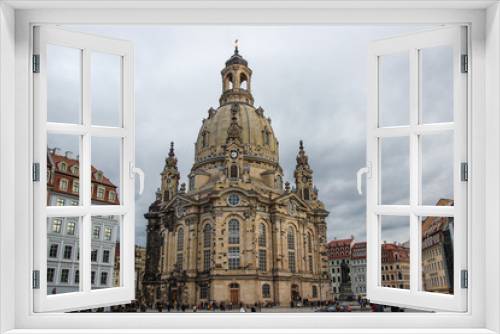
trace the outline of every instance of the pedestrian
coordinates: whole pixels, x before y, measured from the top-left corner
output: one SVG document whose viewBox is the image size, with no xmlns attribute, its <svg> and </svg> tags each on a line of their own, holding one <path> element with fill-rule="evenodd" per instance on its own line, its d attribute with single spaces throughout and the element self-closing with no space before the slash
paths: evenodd
<svg viewBox="0 0 500 334">
<path fill-rule="evenodd" d="M 167 304 L 167 310 L 169 313 L 172 307 L 172 305 L 169 301 Z"/>
<path fill-rule="evenodd" d="M 229 302 L 229 308 L 228 306 L 229 311 L 232 311 L 232 301 Z"/>
<path fill-rule="evenodd" d="M 251 307 L 251 312 L 256 312 L 256 307 L 254 306 Z"/>
<path fill-rule="evenodd" d="M 240 311 L 241 312 L 247 312 L 244 306 L 242 305 L 241 304 Z"/>
<path fill-rule="evenodd" d="M 184 313 L 186 309 L 186 305 L 183 303 L 181 306 L 182 313 L 183 311 Z"/>
<path fill-rule="evenodd" d="M 195 314 L 197 311 L 197 306 L 195 305 L 193 305 L 192 309 Z"/>
</svg>

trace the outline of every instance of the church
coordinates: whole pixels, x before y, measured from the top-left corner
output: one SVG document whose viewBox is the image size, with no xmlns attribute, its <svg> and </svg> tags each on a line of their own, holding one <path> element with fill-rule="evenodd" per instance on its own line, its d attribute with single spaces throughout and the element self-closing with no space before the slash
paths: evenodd
<svg viewBox="0 0 500 334">
<path fill-rule="evenodd" d="M 328 214 L 318 196 L 318 191 L 313 182 L 313 173 L 301 140 L 294 173 L 295 187 L 284 181 L 284 174 L 279 162 L 279 144 L 269 120 L 261 107 L 255 108 L 251 88 L 252 71 L 236 46 L 222 73 L 222 93 L 219 107 L 208 109 L 208 117 L 204 119 L 195 144 L 195 160 L 188 178 L 188 185 L 181 183 L 173 142 L 161 174 L 161 186 L 145 217 L 148 221 L 146 267 L 143 280 L 144 294 L 147 303 L 166 302 L 177 304 L 196 305 L 212 301 L 234 305 L 259 303 L 263 305 L 290 306 L 294 304 L 331 299 L 332 294 L 329 280 L 326 244 L 326 218 Z"/>
</svg>

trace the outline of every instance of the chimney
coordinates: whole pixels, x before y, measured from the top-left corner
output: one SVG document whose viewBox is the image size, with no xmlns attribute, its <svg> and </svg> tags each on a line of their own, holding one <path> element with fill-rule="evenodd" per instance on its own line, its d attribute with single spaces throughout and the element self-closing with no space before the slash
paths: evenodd
<svg viewBox="0 0 500 334">
<path fill-rule="evenodd" d="M 73 159 L 73 152 L 71 151 L 66 151 L 66 158 L 69 159 Z"/>
<path fill-rule="evenodd" d="M 54 147 L 54 155 L 60 156 L 61 154 L 61 149 L 56 147 L 55 149 Z"/>
<path fill-rule="evenodd" d="M 337 240 L 337 237 L 334 237 L 334 240 Z"/>
<path fill-rule="evenodd" d="M 388 243 L 386 242 L 388 241 L 384 240 L 384 244 Z"/>
<path fill-rule="evenodd" d="M 351 235 L 351 239 L 354 239 L 354 237 L 355 236 Z"/>
</svg>

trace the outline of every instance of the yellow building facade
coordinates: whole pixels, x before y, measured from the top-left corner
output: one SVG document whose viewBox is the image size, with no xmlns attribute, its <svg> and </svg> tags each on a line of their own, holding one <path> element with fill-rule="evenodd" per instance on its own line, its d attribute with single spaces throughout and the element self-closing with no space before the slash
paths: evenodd
<svg viewBox="0 0 500 334">
<path fill-rule="evenodd" d="M 300 143 L 294 175 L 295 187 L 283 182 L 283 170 L 279 163 L 279 144 L 269 120 L 262 108 L 255 108 L 251 88 L 252 72 L 237 48 L 222 71 L 222 93 L 218 109 L 210 108 L 198 134 L 195 146 L 195 160 L 189 176 L 188 186 L 181 184 L 173 142 L 161 176 L 161 185 L 148 213 L 146 270 L 143 283 L 145 300 L 149 303 L 157 302 L 192 305 L 213 301 L 217 303 L 277 305 L 288 306 L 308 300 L 312 302 L 331 298 L 326 247 L 326 218 L 328 214 L 318 196 L 318 190 L 314 187 L 313 176 L 302 142 Z"/>
</svg>

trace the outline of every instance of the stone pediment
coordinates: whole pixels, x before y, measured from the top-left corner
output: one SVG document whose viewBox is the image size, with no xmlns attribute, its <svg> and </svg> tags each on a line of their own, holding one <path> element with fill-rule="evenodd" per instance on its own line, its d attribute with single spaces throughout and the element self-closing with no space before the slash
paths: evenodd
<svg viewBox="0 0 500 334">
<path fill-rule="evenodd" d="M 286 205 L 291 202 L 296 206 L 303 207 L 308 208 L 306 209 L 311 209 L 310 205 L 304 201 L 295 193 L 286 193 L 275 199 L 274 200 L 276 204 Z"/>
</svg>

